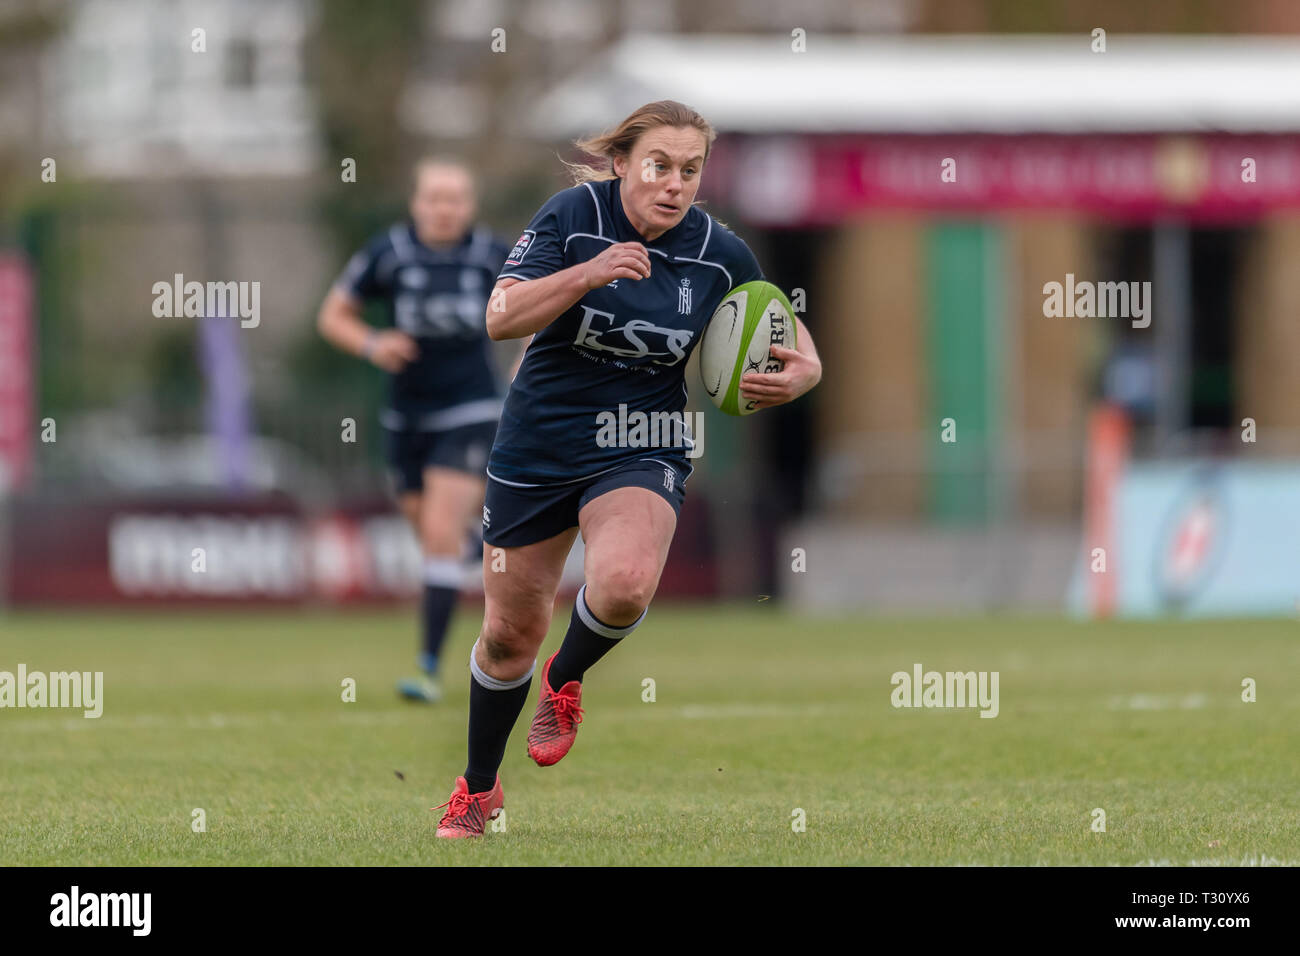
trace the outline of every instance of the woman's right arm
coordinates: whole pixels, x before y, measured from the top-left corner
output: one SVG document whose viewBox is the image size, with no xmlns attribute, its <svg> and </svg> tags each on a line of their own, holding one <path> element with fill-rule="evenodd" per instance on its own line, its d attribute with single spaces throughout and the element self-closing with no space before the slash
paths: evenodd
<svg viewBox="0 0 1300 956">
<path fill-rule="evenodd" d="M 317 318 L 317 327 L 322 336 L 337 348 L 367 360 L 389 373 L 396 373 L 418 356 L 418 347 L 414 340 L 399 330 L 391 329 L 378 330 L 366 323 L 362 317 L 361 304 L 338 287 L 331 289 L 323 302 Z"/>
<path fill-rule="evenodd" d="M 497 282 L 490 297 L 486 315 L 487 332 L 490 338 L 497 341 L 525 337 L 540 331 L 570 308 L 589 291 L 620 278 L 638 280 L 651 274 L 649 257 L 642 243 L 614 243 L 590 260 L 536 279 L 503 278 Z"/>
</svg>

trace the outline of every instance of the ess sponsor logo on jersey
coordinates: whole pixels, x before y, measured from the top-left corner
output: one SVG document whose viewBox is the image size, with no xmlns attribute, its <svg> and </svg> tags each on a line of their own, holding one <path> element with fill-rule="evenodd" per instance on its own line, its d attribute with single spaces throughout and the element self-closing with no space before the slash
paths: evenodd
<svg viewBox="0 0 1300 956">
<path fill-rule="evenodd" d="M 582 304 L 584 315 L 574 342 L 577 346 L 597 351 L 610 352 L 622 358 L 639 359 L 650 358 L 655 365 L 675 365 L 686 357 L 686 349 L 693 335 L 691 330 L 658 326 L 646 320 L 636 318 L 618 326 L 615 314 L 601 311 Z"/>
<path fill-rule="evenodd" d="M 429 276 L 425 269 L 419 265 L 400 269 L 397 274 L 398 283 L 402 288 L 417 290 L 422 290 L 429 286 Z"/>
<path fill-rule="evenodd" d="M 518 239 L 505 262 L 506 265 L 519 265 L 522 261 L 531 245 L 536 233 L 532 230 L 525 230 Z"/>
</svg>

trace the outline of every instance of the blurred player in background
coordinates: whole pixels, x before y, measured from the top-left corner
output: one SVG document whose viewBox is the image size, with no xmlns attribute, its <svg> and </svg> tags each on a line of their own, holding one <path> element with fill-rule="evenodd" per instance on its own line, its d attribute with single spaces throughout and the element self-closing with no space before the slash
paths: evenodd
<svg viewBox="0 0 1300 956">
<path fill-rule="evenodd" d="M 581 690 L 585 672 L 641 623 L 659 582 L 692 468 L 686 456 L 692 441 L 683 435 L 674 448 L 610 447 L 598 437 L 600 416 L 625 404 L 629 412 L 681 415 L 686 403 L 685 364 L 712 315 L 731 288 L 764 277 L 754 255 L 743 241 L 693 203 L 715 131 L 697 112 L 677 102 L 663 101 L 640 107 L 611 132 L 577 144 L 604 161 L 601 168 L 575 167 L 578 185 L 553 195 L 536 214 L 507 257 L 487 319 L 493 339 L 532 338 L 510 389 L 487 470 L 488 484 L 483 515 L 485 619 L 472 652 L 468 761 L 436 830 L 440 838 L 478 837 L 504 804 L 498 771 L 510 732 L 527 699 L 538 651 L 547 633 L 565 560 L 580 528 L 585 545 L 584 577 L 562 646 L 542 667 L 538 705 L 528 736 L 528 754 L 541 766 L 553 765 L 569 751 L 582 718 Z M 810 335 L 797 317 L 797 349 L 770 347 L 785 369 L 741 376 L 740 396 L 761 408 L 792 401 L 818 384 L 822 369 Z"/>
<path fill-rule="evenodd" d="M 391 376 L 388 401 L 379 418 L 385 432 L 386 455 L 400 509 L 415 530 L 423 553 L 422 651 L 419 657 L 420 676 L 399 682 L 398 692 L 411 701 L 436 702 L 442 695 L 437 677 L 442 648 L 462 579 L 460 560 L 469 530 L 481 511 L 484 492 L 484 469 L 501 409 L 501 388 L 493 368 L 484 317 L 489 294 L 509 248 L 482 225 L 475 226 L 476 198 L 472 173 L 460 162 L 433 158 L 417 163 L 409 220 L 392 225 L 353 256 L 322 304 L 317 325 L 322 335 L 338 348 L 369 361 Z M 386 302 L 390 328 L 377 329 L 362 320 L 363 303 L 373 298 Z"/>
</svg>

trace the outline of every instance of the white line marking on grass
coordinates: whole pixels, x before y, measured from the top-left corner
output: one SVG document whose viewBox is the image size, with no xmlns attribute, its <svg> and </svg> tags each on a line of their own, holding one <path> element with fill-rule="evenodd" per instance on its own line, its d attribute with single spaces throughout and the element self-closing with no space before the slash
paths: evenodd
<svg viewBox="0 0 1300 956">
<path fill-rule="evenodd" d="M 1151 859 L 1134 864 L 1139 867 L 1147 866 L 1156 867 L 1181 866 L 1198 867 L 1270 866 L 1295 866 L 1300 865 L 1300 861 L 1290 861 L 1273 858 L 1265 854 L 1258 856 L 1247 856 L 1239 859 L 1219 858 L 1211 858 L 1186 861 L 1172 861 L 1168 859 L 1155 860 Z"/>
<path fill-rule="evenodd" d="M 760 717 L 799 717 L 824 715 L 831 709 L 819 704 L 801 705 L 727 704 L 729 705 L 686 705 L 677 712 L 682 718 L 693 719 L 747 718 Z"/>
<path fill-rule="evenodd" d="M 1208 702 L 1208 695 L 1198 692 L 1183 695 L 1142 693 L 1130 695 L 1121 695 L 1110 698 L 1107 707 L 1112 710 L 1144 710 L 1203 709 Z"/>
<path fill-rule="evenodd" d="M 272 725 L 286 725 L 294 723 L 309 725 L 391 726 L 410 722 L 413 715 L 396 711 L 369 713 L 351 712 L 324 717 L 302 717 L 289 720 L 281 711 L 230 714 L 214 712 L 203 715 L 180 715 L 138 714 L 110 719 L 107 715 L 96 725 L 97 729 L 141 730 L 156 729 L 222 730 L 256 728 Z M 71 731 L 93 729 L 84 720 L 67 718 L 60 720 L 44 720 L 38 719 L 20 720 L 7 723 L 6 729 L 30 732 Z"/>
</svg>

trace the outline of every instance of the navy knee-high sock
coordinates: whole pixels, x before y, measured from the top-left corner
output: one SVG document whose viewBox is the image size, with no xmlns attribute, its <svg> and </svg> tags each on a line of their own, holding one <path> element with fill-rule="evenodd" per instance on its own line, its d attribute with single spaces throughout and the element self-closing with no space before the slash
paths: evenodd
<svg viewBox="0 0 1300 956">
<path fill-rule="evenodd" d="M 644 620 L 648 608 L 631 624 L 617 629 L 601 622 L 591 611 L 586 602 L 586 584 L 579 591 L 564 640 L 547 673 L 547 682 L 552 690 L 557 690 L 570 681 L 576 680 L 581 682 L 587 670 L 612 649 Z"/>
<path fill-rule="evenodd" d="M 422 605 L 422 652 L 419 664 L 422 670 L 430 674 L 436 673 L 451 617 L 458 597 L 461 574 L 460 564 L 454 559 L 445 557 L 426 557 L 424 567 L 424 585 Z"/>
<path fill-rule="evenodd" d="M 486 792 L 493 788 L 510 734 L 528 697 L 533 671 L 532 666 L 525 675 L 513 681 L 500 681 L 484 673 L 477 663 L 471 650 L 471 678 L 467 768 L 464 774 L 470 793 Z"/>
</svg>

